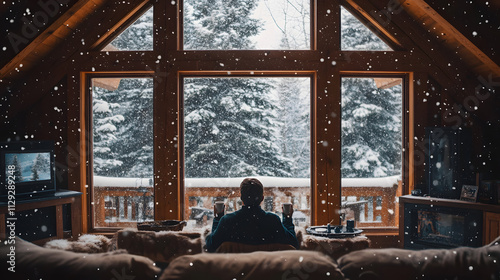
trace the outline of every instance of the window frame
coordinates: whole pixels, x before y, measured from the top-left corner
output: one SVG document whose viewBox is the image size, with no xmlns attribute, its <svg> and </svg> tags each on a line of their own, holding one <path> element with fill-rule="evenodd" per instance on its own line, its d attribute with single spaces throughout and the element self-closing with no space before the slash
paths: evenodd
<svg viewBox="0 0 500 280">
<path fill-rule="evenodd" d="M 87 106 L 85 106 L 85 130 L 88 137 L 86 144 L 87 166 L 86 171 L 87 185 L 86 199 L 88 202 L 88 208 L 89 214 L 87 218 L 87 222 L 90 228 L 94 232 L 104 232 L 117 231 L 123 227 L 95 227 L 95 206 L 93 198 L 94 198 L 94 188 L 93 179 L 94 175 L 93 160 L 93 145 L 94 147 L 93 138 L 93 112 L 92 104 L 93 100 L 92 85 L 92 79 L 99 78 L 149 78 L 153 79 L 153 84 L 155 80 L 153 72 L 138 72 L 126 73 L 122 72 L 106 73 L 94 72 L 96 73 L 83 73 L 85 81 L 84 86 L 85 89 L 83 93 L 82 99 Z M 153 108 L 153 120 L 155 115 L 155 108 Z M 155 90 L 153 87 L 153 95 L 155 95 Z M 154 155 L 153 162 L 155 159 Z"/>
<path fill-rule="evenodd" d="M 411 73 L 399 72 L 375 72 L 342 71 L 340 78 L 366 78 L 400 78 L 402 81 L 402 131 L 401 136 L 402 146 L 401 158 L 402 162 L 401 179 L 402 188 L 398 191 L 402 193 L 396 193 L 396 196 L 408 193 L 408 182 L 406 178 L 409 178 L 410 174 L 410 167 L 408 163 L 409 155 L 409 137 L 410 129 L 409 125 L 410 121 L 410 117 L 413 112 L 410 108 L 410 101 L 412 94 L 410 79 L 413 75 Z M 393 233 L 398 230 L 399 222 L 399 206 L 395 206 L 395 227 L 369 227 L 363 228 L 364 231 L 370 233 L 388 232 Z M 342 192 L 342 186 L 340 186 L 340 192 Z"/>
<path fill-rule="evenodd" d="M 414 182 L 413 145 L 413 107 L 414 77 L 424 77 L 421 73 L 414 73 L 416 60 L 412 56 L 411 51 L 402 50 L 386 51 L 340 51 L 340 5 L 346 6 L 345 2 L 311 0 L 311 50 L 216 50 L 200 51 L 182 50 L 182 0 L 178 0 L 175 6 L 166 1 L 154 2 L 155 27 L 153 51 L 116 51 L 107 54 L 96 49 L 89 53 L 94 59 L 72 70 L 73 78 L 68 80 L 78 98 L 73 99 L 80 109 L 73 113 L 80 121 L 71 128 L 82 130 L 78 136 L 70 138 L 79 152 L 78 174 L 69 177 L 78 179 L 83 193 L 82 211 L 88 215 L 83 222 L 83 232 L 111 232 L 117 229 L 93 228 L 92 183 L 92 179 L 89 175 L 92 143 L 89 139 L 89 91 L 90 79 L 96 77 L 153 77 L 154 81 L 154 132 L 155 220 L 183 219 L 184 206 L 183 165 L 181 136 L 183 123 L 180 116 L 182 107 L 181 80 L 187 75 L 227 76 L 229 71 L 232 77 L 243 75 L 287 75 L 291 73 L 307 73 L 314 76 L 311 85 L 311 225 L 323 225 L 329 222 L 340 224 L 340 218 L 336 211 L 340 210 L 341 200 L 340 151 L 341 119 L 341 75 L 360 75 L 368 77 L 395 75 L 404 76 L 403 117 L 403 195 L 408 193 Z M 368 229 L 367 233 L 385 233 L 398 234 L 393 229 Z M 99 65 L 98 72 L 91 66 L 101 59 L 105 62 Z M 101 43 L 108 42 L 112 38 L 103 36 Z M 115 61 L 130 61 L 126 66 Z M 330 10 L 330 14 L 317 12 Z M 157 38 L 166 38 L 163 42 Z M 330 143 L 325 147 L 324 142 Z M 321 27 L 321 32 L 316 31 Z"/>
<path fill-rule="evenodd" d="M 316 183 L 315 183 L 313 173 L 315 169 L 313 149 L 313 144 L 315 141 L 313 130 L 314 119 L 315 117 L 313 110 L 314 98 L 316 95 L 316 72 L 312 71 L 283 71 L 279 72 L 259 71 L 238 71 L 230 75 L 226 72 L 216 71 L 183 71 L 179 73 L 179 126 L 180 130 L 179 137 L 179 153 L 180 157 L 179 168 L 179 175 L 182 176 L 180 182 L 180 190 L 182 203 L 184 204 L 185 198 L 185 187 L 184 183 L 186 178 L 184 174 L 184 168 L 185 164 L 184 159 L 184 90 L 184 79 L 189 78 L 273 78 L 309 78 L 310 80 L 310 137 L 310 189 L 311 199 L 310 203 L 311 211 L 310 221 L 312 222 L 314 218 L 314 214 L 313 207 L 316 203 L 314 196 Z M 187 219 L 184 216 L 185 209 L 181 208 L 181 219 Z"/>
</svg>

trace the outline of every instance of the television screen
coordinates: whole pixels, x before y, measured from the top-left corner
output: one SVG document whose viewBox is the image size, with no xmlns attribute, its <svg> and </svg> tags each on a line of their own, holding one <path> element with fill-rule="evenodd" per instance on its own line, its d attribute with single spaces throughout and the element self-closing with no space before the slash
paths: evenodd
<svg viewBox="0 0 500 280">
<path fill-rule="evenodd" d="M 5 153 L 5 165 L 6 179 L 8 179 L 10 174 L 16 183 L 33 182 L 51 180 L 51 175 L 50 152 L 36 152 L 32 153 L 28 152 L 29 153 Z"/>
<path fill-rule="evenodd" d="M 457 246 L 463 245 L 465 233 L 465 217 L 460 215 L 456 215 L 445 213 L 432 211 L 420 210 L 418 212 L 418 227 L 417 234 L 420 241 L 439 244 L 447 244 Z"/>
<path fill-rule="evenodd" d="M 5 202 L 13 197 L 17 200 L 21 200 L 32 199 L 53 194 L 56 190 L 54 143 L 53 141 L 19 141 L 17 142 L 10 142 L 0 143 L 0 202 Z"/>
</svg>

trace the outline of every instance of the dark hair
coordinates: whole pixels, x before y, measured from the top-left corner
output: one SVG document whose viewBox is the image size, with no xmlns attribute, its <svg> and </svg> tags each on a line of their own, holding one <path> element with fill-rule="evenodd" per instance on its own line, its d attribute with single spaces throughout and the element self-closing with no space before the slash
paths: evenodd
<svg viewBox="0 0 500 280">
<path fill-rule="evenodd" d="M 261 202 L 263 198 L 263 186 L 261 182 L 257 179 L 255 178 L 247 178 L 242 181 L 240 185 L 241 199 L 246 206 L 252 206 L 259 205 Z"/>
</svg>

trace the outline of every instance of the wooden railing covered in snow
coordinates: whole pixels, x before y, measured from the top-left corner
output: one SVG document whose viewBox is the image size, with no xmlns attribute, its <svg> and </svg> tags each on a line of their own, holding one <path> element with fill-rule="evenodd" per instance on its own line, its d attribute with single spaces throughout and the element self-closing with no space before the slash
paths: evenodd
<svg viewBox="0 0 500 280">
<path fill-rule="evenodd" d="M 94 179 L 93 200 L 95 227 L 127 227 L 134 226 L 136 222 L 149 221 L 154 219 L 154 205 L 152 180 L 131 178 L 109 178 L 96 176 Z M 384 177 L 386 178 L 362 179 L 342 179 L 342 202 L 345 219 L 355 219 L 358 227 L 397 227 L 398 208 L 397 197 L 401 195 L 401 181 L 396 177 Z M 206 224 L 211 218 L 214 201 L 221 200 L 226 202 L 227 211 L 234 211 L 241 207 L 239 196 L 239 184 L 243 178 L 232 178 L 228 179 L 213 178 L 209 179 L 185 179 L 185 209 L 184 216 L 186 220 L 196 220 L 196 224 Z M 309 225 L 311 193 L 308 179 L 259 177 L 264 186 L 264 200 L 261 206 L 264 210 L 279 213 L 283 202 L 293 202 L 297 217 L 296 222 L 305 225 Z"/>
</svg>

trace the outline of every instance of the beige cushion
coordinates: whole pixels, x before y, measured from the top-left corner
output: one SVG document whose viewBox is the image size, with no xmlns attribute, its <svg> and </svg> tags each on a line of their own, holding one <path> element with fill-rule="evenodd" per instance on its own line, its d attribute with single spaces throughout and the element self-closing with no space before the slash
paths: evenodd
<svg viewBox="0 0 500 280">
<path fill-rule="evenodd" d="M 309 251 L 288 250 L 290 251 L 262 252 L 231 254 L 204 253 L 190 256 L 183 256 L 176 259 L 170 263 L 163 273 L 160 279 L 201 279 L 205 280 L 214 279 L 256 279 L 260 280 L 269 279 L 344 279 L 342 274 L 338 269 L 336 263 L 322 253 Z"/>
<path fill-rule="evenodd" d="M 289 244 L 279 244 L 277 243 L 269 244 L 253 245 L 234 242 L 223 242 L 216 251 L 218 253 L 248 253 L 258 251 L 271 251 L 292 250 L 296 250 L 296 248 Z"/>
<path fill-rule="evenodd" d="M 471 248 L 465 247 L 453 249 L 433 249 L 417 251 L 400 249 L 369 249 L 350 253 L 338 259 L 338 263 L 339 267 L 346 277 L 352 280 L 361 279 L 382 279 L 386 280 L 395 279 L 472 279 L 500 279 L 500 245 L 485 246 L 480 248 Z"/>
<path fill-rule="evenodd" d="M 88 279 L 94 280 L 129 279 L 155 279 L 155 275 L 161 273 L 160 269 L 154 266 L 153 261 L 141 256 L 130 255 L 123 251 L 119 252 L 90 254 L 82 253 L 77 253 L 53 249 L 43 248 L 18 238 L 17 237 L 15 245 L 1 243 L 0 248 L 0 269 L 5 276 L 10 266 L 7 255 L 10 251 L 10 246 L 15 246 L 15 273 L 9 272 L 8 277 L 3 279 Z"/>
<path fill-rule="evenodd" d="M 179 256 L 196 254 L 202 252 L 202 243 L 200 233 L 195 234 L 191 233 L 164 231 L 159 232 L 147 231 L 139 231 L 132 229 L 123 229 L 114 234 L 117 241 L 117 249 L 126 249 L 128 253 L 144 256 L 156 262 L 168 263 Z"/>
<path fill-rule="evenodd" d="M 361 250 L 369 248 L 370 244 L 370 240 L 365 236 L 357 236 L 350 238 L 331 238 L 309 235 L 304 235 L 302 245 L 300 249 L 305 250 L 318 251 L 323 253 L 336 260 L 340 257 L 344 255 L 354 251 Z"/>
<path fill-rule="evenodd" d="M 101 253 L 109 251 L 112 244 L 111 240 L 102 235 L 84 234 L 79 237 L 77 241 L 71 241 L 64 239 L 58 239 L 49 241 L 45 243 L 43 247 L 52 249 L 56 249 L 75 252 L 88 253 Z"/>
</svg>

